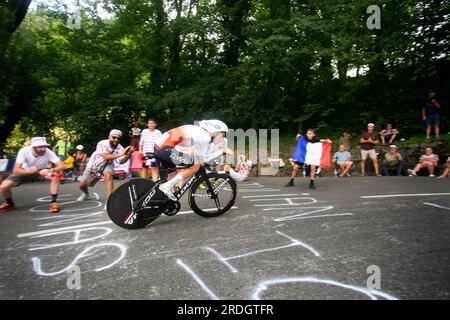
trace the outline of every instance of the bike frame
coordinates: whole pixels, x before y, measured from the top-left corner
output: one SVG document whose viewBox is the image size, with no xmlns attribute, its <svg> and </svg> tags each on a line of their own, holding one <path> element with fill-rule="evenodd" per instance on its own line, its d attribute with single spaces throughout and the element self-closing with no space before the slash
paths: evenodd
<svg viewBox="0 0 450 320">
<path fill-rule="evenodd" d="M 152 200 L 152 198 L 156 192 L 156 188 L 162 183 L 166 181 L 166 179 L 161 179 L 156 181 L 154 186 L 146 192 L 143 196 L 138 199 L 134 201 L 132 206 L 134 211 L 139 211 L 146 208 L 147 205 L 150 204 L 154 205 L 167 203 L 167 201 L 171 201 L 166 198 L 163 200 Z M 175 197 L 179 200 L 195 181 L 206 175 L 206 165 L 202 165 L 196 173 L 190 177 L 188 181 L 185 183 L 181 189 L 174 193 Z M 208 179 L 206 180 L 207 189 L 211 191 L 211 198 L 217 201 L 217 190 L 215 190 Z M 161 168 L 159 163 L 158 166 L 158 172 L 161 173 Z"/>
</svg>

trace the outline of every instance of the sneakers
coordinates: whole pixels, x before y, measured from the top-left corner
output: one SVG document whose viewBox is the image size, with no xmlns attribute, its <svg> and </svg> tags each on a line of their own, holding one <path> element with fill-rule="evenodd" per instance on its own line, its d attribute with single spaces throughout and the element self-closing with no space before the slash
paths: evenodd
<svg viewBox="0 0 450 320">
<path fill-rule="evenodd" d="M 173 201 L 177 201 L 177 199 L 173 193 L 172 188 L 166 183 L 159 185 L 159 189 L 170 199 Z"/>
<path fill-rule="evenodd" d="M 309 185 L 309 188 L 312 189 L 316 189 L 315 185 L 313 181 L 311 181 Z"/>
<path fill-rule="evenodd" d="M 90 199 L 90 195 L 83 192 L 77 199 L 76 201 L 80 202 L 83 201 Z"/>
<path fill-rule="evenodd" d="M 409 174 L 409 176 L 416 176 L 416 172 L 413 170 L 409 169 L 407 170 Z"/>
<path fill-rule="evenodd" d="M 15 205 L 14 204 L 10 204 L 5 201 L 6 202 L 3 202 L 0 206 L 0 212 L 4 212 L 15 209 Z"/>
<path fill-rule="evenodd" d="M 287 187 L 293 187 L 294 185 L 294 184 L 293 180 L 291 180 L 284 186 Z"/>
<path fill-rule="evenodd" d="M 435 177 L 435 175 L 434 174 L 430 174 L 429 177 Z"/>
<path fill-rule="evenodd" d="M 60 211 L 58 203 L 54 202 L 52 202 L 50 206 L 50 212 L 52 213 L 56 213 Z"/>
</svg>

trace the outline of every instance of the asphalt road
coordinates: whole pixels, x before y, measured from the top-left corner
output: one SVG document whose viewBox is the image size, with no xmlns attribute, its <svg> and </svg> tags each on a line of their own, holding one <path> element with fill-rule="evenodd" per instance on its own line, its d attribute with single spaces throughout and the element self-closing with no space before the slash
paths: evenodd
<svg viewBox="0 0 450 320">
<path fill-rule="evenodd" d="M 150 228 L 130 231 L 114 226 L 103 209 L 105 198 L 101 182 L 94 189 L 99 198 L 81 203 L 74 202 L 79 193 L 75 182 L 62 185 L 59 198 L 62 211 L 53 215 L 48 212 L 49 198 L 48 184 L 42 183 L 25 184 L 13 190 L 17 209 L 0 215 L 0 299 L 238 299 L 450 299 L 450 180 L 438 180 L 426 177 L 387 177 L 321 178 L 317 180 L 317 190 L 309 190 L 307 179 L 297 178 L 295 187 L 285 188 L 286 178 L 259 177 L 240 185 L 235 208 L 219 218 L 205 219 L 191 212 L 184 198 L 180 213 L 172 217 L 163 216 Z"/>
</svg>

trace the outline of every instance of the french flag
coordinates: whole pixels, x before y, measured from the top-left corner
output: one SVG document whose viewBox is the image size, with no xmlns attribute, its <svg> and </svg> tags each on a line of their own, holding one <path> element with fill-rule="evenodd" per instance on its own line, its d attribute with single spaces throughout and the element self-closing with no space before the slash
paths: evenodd
<svg viewBox="0 0 450 320">
<path fill-rule="evenodd" d="M 311 165 L 314 165 L 327 168 L 330 168 L 330 163 L 331 143 L 324 143 L 320 142 L 314 143 L 309 142 L 305 136 L 301 135 L 298 140 L 292 159 L 299 162 Z"/>
</svg>

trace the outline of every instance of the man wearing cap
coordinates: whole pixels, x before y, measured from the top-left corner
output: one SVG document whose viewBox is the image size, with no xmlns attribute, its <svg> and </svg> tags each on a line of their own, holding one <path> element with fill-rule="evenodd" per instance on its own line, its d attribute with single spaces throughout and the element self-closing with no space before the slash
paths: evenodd
<svg viewBox="0 0 450 320">
<path fill-rule="evenodd" d="M 4 212 L 15 208 L 15 205 L 12 199 L 11 189 L 19 185 L 24 182 L 41 176 L 46 179 L 51 181 L 50 186 L 51 199 L 50 212 L 55 213 L 59 211 L 57 200 L 59 185 L 59 175 L 64 171 L 65 167 L 64 163 L 58 158 L 54 152 L 47 148 L 48 145 L 45 137 L 33 137 L 31 140 L 31 145 L 23 148 L 19 150 L 13 170 L 13 174 L 1 183 L 0 188 L 4 198 L 5 202 L 0 205 L 0 212 Z M 48 165 L 49 161 L 57 166 L 53 169 L 48 169 Z M 57 176 L 54 172 L 58 173 Z"/>
<path fill-rule="evenodd" d="M 389 176 L 389 170 L 393 170 L 396 169 L 396 172 L 397 176 L 401 176 L 403 172 L 404 168 L 403 163 L 403 159 L 396 146 L 394 145 L 390 145 L 389 150 L 384 156 L 384 160 L 380 160 L 379 163 L 382 172 L 384 176 Z"/>
<path fill-rule="evenodd" d="M 374 131 L 375 127 L 373 123 L 369 123 L 366 132 L 362 133 L 360 137 L 361 155 L 361 176 L 365 176 L 365 163 L 368 155 L 372 159 L 375 172 L 376 176 L 380 176 L 378 166 L 377 155 L 375 149 L 375 145 L 379 144 L 378 135 Z"/>
<path fill-rule="evenodd" d="M 110 131 L 108 139 L 102 140 L 97 143 L 96 149 L 91 156 L 86 168 L 81 178 L 79 187 L 83 192 L 77 199 L 77 201 L 82 201 L 86 200 L 90 197 L 86 180 L 91 172 L 99 171 L 103 170 L 103 174 L 105 179 L 105 186 L 106 196 L 108 197 L 113 188 L 114 160 L 119 158 L 119 163 L 123 164 L 130 158 L 131 154 L 134 150 L 134 148 L 130 146 L 124 148 L 119 142 L 122 136 L 122 131 L 115 129 Z"/>
</svg>

